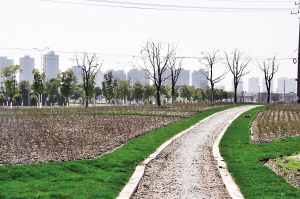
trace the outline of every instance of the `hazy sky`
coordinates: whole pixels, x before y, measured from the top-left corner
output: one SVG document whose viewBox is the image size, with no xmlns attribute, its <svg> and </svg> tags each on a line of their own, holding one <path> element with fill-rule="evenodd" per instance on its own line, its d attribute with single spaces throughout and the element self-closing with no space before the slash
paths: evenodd
<svg viewBox="0 0 300 199">
<path fill-rule="evenodd" d="M 70 59 L 74 57 L 74 52 L 98 53 L 100 60 L 104 60 L 102 70 L 105 71 L 110 68 L 122 69 L 124 65 L 127 72 L 133 63 L 136 67 L 140 63 L 137 58 L 140 54 L 141 46 L 150 38 L 156 41 L 170 42 L 178 45 L 178 56 L 189 57 L 183 60 L 182 65 L 184 69 L 197 70 L 205 66 L 200 64 L 197 58 L 201 58 L 201 52 L 205 50 L 209 52 L 213 49 L 220 49 L 220 57 L 224 57 L 224 51 L 230 52 L 235 48 L 239 48 L 252 58 L 248 69 L 252 71 L 245 79 L 254 76 L 262 76 L 262 72 L 257 69 L 257 61 L 270 58 L 276 53 L 280 64 L 280 68 L 275 78 L 286 77 L 296 78 L 297 70 L 297 65 L 293 64 L 292 59 L 297 57 L 297 53 L 299 33 L 299 20 L 296 15 L 291 15 L 291 11 L 297 12 L 298 8 L 293 1 L 284 1 L 258 0 L 254 1 L 238 0 L 187 0 L 183 1 L 173 0 L 146 1 L 120 0 L 116 1 L 102 0 L 55 0 L 51 1 L 45 0 L 0 0 L 0 22 L 1 26 L 0 37 L 0 56 L 6 56 L 15 60 L 15 64 L 19 64 L 19 58 L 28 55 L 35 58 L 36 67 L 40 67 L 40 52 L 31 49 L 48 47 L 60 55 L 60 68 L 64 70 L 73 65 Z M 222 82 L 227 88 L 231 87 L 232 74 L 228 74 L 226 79 Z M 224 69 L 223 64 L 220 62 L 220 70 Z"/>
</svg>

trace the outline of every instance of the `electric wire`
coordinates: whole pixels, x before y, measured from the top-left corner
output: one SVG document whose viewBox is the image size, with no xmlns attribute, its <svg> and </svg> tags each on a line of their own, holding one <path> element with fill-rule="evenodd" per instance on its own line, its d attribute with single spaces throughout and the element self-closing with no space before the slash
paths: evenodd
<svg viewBox="0 0 300 199">
<path fill-rule="evenodd" d="M 181 11 L 193 11 L 212 12 L 216 11 L 217 12 L 221 12 L 219 11 L 226 12 L 285 12 L 293 10 L 297 10 L 297 8 L 283 8 L 279 7 L 275 8 L 257 8 L 251 7 L 253 8 L 243 7 L 238 8 L 232 7 L 210 7 L 188 6 L 169 5 L 157 4 L 150 4 L 138 3 L 128 2 L 110 1 L 102 0 L 100 1 L 108 4 L 100 4 L 86 3 L 70 1 L 52 0 L 40 0 L 55 3 L 71 4 L 78 5 L 97 6 L 101 7 L 122 8 L 133 9 L 150 10 Z M 119 5 L 114 5 L 117 4 Z"/>
</svg>

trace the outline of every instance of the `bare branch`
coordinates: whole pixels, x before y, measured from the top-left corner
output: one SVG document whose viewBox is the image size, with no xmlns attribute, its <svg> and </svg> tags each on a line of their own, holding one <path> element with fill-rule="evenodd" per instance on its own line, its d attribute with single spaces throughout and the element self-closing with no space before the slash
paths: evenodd
<svg viewBox="0 0 300 199">
<path fill-rule="evenodd" d="M 258 61 L 258 66 L 260 69 L 264 74 L 265 84 L 267 89 L 268 95 L 267 103 L 270 103 L 270 96 L 271 82 L 274 76 L 274 74 L 278 71 L 279 65 L 277 64 L 276 66 L 276 56 L 275 54 L 272 60 L 268 60 L 268 62 L 265 61 L 267 60 L 263 60 L 260 64 Z"/>
<path fill-rule="evenodd" d="M 235 49 L 232 53 L 233 54 L 232 61 L 232 63 L 230 60 L 227 52 L 225 50 L 224 54 L 225 53 L 226 60 L 225 64 L 230 72 L 233 74 L 234 86 L 234 101 L 237 102 L 237 87 L 239 82 L 241 78 L 242 77 L 249 73 L 251 71 L 246 71 L 246 67 L 247 67 L 251 59 L 249 56 L 244 56 L 244 52 L 240 51 L 242 50 Z M 241 60 L 241 64 L 240 62 Z"/>
</svg>

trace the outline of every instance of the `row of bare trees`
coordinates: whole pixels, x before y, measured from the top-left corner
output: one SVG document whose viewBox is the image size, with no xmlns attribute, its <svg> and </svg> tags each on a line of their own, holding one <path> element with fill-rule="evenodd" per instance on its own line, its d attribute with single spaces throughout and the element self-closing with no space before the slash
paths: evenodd
<svg viewBox="0 0 300 199">
<path fill-rule="evenodd" d="M 162 83 L 168 79 L 171 79 L 172 89 L 172 102 L 175 103 L 175 86 L 180 74 L 182 58 L 176 57 L 177 46 L 168 43 L 154 42 L 150 38 L 142 48 L 141 52 L 144 64 L 141 68 L 147 72 L 147 78 L 151 80 L 156 87 L 156 93 L 158 106 L 160 106 L 160 90 Z M 241 78 L 251 71 L 246 69 L 251 59 L 251 58 L 242 51 L 236 48 L 230 55 L 225 50 L 225 61 L 220 58 L 217 50 L 213 50 L 211 53 L 207 52 L 202 53 L 203 59 L 198 61 L 204 61 L 208 72 L 203 74 L 210 83 L 211 93 L 211 101 L 213 102 L 214 85 L 224 79 L 228 72 L 231 72 L 233 76 L 234 90 L 234 101 L 237 102 L 237 88 Z M 83 83 L 86 94 L 88 97 L 88 91 L 89 79 L 96 75 L 103 63 L 98 64 L 98 58 L 95 54 L 89 57 L 87 53 L 84 52 L 82 58 L 78 58 L 76 54 L 75 62 L 77 62 L 77 66 L 81 69 L 83 77 L 84 83 Z M 270 95 L 271 81 L 278 70 L 278 65 L 275 64 L 275 57 L 271 60 L 265 60 L 261 62 L 258 62 L 258 66 L 264 73 L 265 82 L 268 93 L 268 104 L 270 101 Z M 215 65 L 220 62 L 223 62 L 225 69 L 220 71 Z M 170 75 L 165 77 L 164 73 L 168 70 L 170 71 Z M 86 100 L 86 108 L 88 105 L 88 100 Z"/>
<path fill-rule="evenodd" d="M 142 67 L 147 73 L 147 77 L 155 84 L 156 88 L 156 93 L 158 106 L 160 106 L 160 88 L 163 82 L 171 77 L 172 87 L 172 103 L 176 102 L 175 101 L 175 85 L 178 79 L 181 69 L 181 59 L 178 65 L 176 65 L 177 61 L 176 52 L 177 47 L 168 43 L 165 45 L 161 42 L 156 43 L 149 39 L 145 46 L 143 46 L 141 52 L 143 56 L 144 66 Z M 168 68 L 172 74 L 169 76 L 163 76 Z"/>
</svg>

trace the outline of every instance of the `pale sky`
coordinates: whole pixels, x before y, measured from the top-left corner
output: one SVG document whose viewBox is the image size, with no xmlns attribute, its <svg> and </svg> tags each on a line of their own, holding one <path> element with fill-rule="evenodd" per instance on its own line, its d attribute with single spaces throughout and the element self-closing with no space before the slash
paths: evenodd
<svg viewBox="0 0 300 199">
<path fill-rule="evenodd" d="M 0 55 L 13 59 L 15 64 L 19 64 L 19 58 L 28 55 L 35 58 L 36 68 L 40 67 L 40 52 L 31 49 L 36 48 L 42 49 L 48 47 L 60 55 L 60 69 L 63 71 L 75 64 L 69 59 L 74 57 L 75 52 L 97 53 L 100 59 L 104 61 L 101 71 L 105 71 L 111 68 L 116 70 L 124 68 L 127 72 L 131 67 L 131 61 L 136 67 L 139 63 L 138 58 L 143 44 L 150 38 L 156 41 L 174 43 L 178 45 L 178 56 L 189 57 L 183 60 L 182 67 L 193 71 L 205 67 L 196 59 L 201 57 L 201 52 L 216 49 L 220 49 L 220 56 L 224 57 L 224 51 L 230 52 L 235 48 L 239 48 L 252 58 L 248 68 L 252 72 L 244 78 L 245 86 L 247 91 L 247 78 L 257 76 L 262 77 L 263 73 L 257 69 L 257 61 L 270 58 L 276 53 L 280 64 L 279 70 L 275 77 L 275 87 L 277 87 L 277 77 L 284 77 L 297 78 L 297 65 L 293 64 L 292 59 L 297 57 L 299 30 L 299 20 L 296 15 L 291 15 L 291 11 L 297 12 L 298 8 L 293 1 L 258 0 L 254 1 L 240 0 L 187 0 L 183 1 L 171 0 L 148 1 L 144 0 L 120 0 L 116 1 L 102 0 L 0 0 L 0 22 L 1 26 L 0 37 Z M 227 89 L 231 88 L 232 75 L 228 74 L 226 79 L 222 83 Z M 224 69 L 221 62 L 220 70 Z"/>
</svg>

